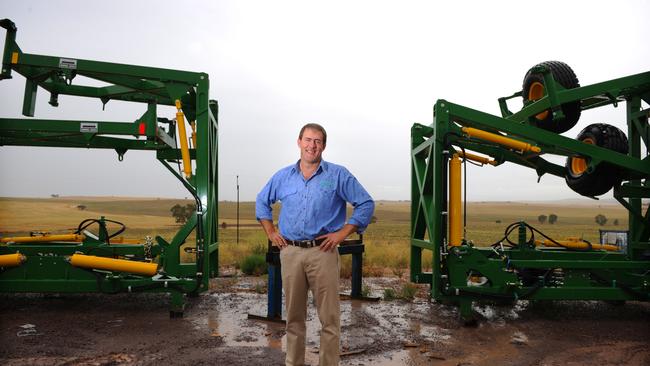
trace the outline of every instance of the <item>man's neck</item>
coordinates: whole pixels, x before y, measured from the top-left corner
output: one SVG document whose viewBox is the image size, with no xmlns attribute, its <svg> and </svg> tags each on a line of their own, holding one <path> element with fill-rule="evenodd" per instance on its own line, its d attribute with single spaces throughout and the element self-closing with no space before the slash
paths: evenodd
<svg viewBox="0 0 650 366">
<path fill-rule="evenodd" d="M 309 179 L 315 172 L 320 164 L 322 160 L 313 163 L 305 162 L 302 159 L 300 162 L 300 169 L 302 174 L 305 179 Z"/>
</svg>

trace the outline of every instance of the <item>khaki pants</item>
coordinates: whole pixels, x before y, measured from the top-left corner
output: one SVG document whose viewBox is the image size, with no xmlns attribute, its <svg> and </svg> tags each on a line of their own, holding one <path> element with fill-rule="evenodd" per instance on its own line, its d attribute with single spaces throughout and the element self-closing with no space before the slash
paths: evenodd
<svg viewBox="0 0 650 366">
<path fill-rule="evenodd" d="M 328 252 L 321 251 L 319 247 L 307 248 L 288 246 L 280 251 L 282 279 L 286 299 L 287 317 L 287 343 L 286 366 L 303 365 L 305 360 L 306 334 L 307 296 L 310 288 L 312 292 L 321 324 L 319 357 L 321 366 L 338 365 L 339 361 L 340 333 L 339 276 L 339 269 L 340 265 L 338 249 Z"/>
</svg>

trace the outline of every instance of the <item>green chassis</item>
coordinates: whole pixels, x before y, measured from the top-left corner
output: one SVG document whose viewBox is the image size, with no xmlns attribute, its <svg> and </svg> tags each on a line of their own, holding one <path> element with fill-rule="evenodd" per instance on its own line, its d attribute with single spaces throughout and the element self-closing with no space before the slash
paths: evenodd
<svg viewBox="0 0 650 366">
<path fill-rule="evenodd" d="M 50 93 L 50 105 L 58 106 L 58 95 L 98 98 L 104 105 L 112 100 L 145 103 L 148 110 L 133 121 L 85 121 L 0 118 L 0 145 L 115 149 L 120 161 L 127 150 L 148 150 L 155 153 L 157 160 L 179 180 L 195 199 L 197 210 L 169 242 L 158 235 L 150 245 L 111 244 L 104 234 L 96 240 L 88 238 L 82 243 L 62 243 L 7 244 L 0 246 L 0 254 L 22 253 L 28 258 L 21 266 L 0 268 L 0 292 L 166 292 L 171 294 L 171 315 L 182 315 L 185 294 L 195 295 L 208 289 L 208 279 L 218 275 L 217 192 L 217 102 L 209 99 L 209 81 L 208 74 L 24 53 L 16 43 L 16 27 L 9 19 L 3 19 L 0 24 L 7 32 L 0 79 L 9 79 L 14 71 L 26 78 L 22 114 L 33 118 L 38 86 Z M 174 167 L 181 157 L 181 151 L 176 146 L 175 121 L 157 117 L 157 106 L 174 106 L 176 100 L 182 100 L 182 110 L 188 121 L 196 121 L 197 147 L 190 149 L 191 159 L 196 168 L 194 175 L 186 180 Z M 91 270 L 73 267 L 66 259 L 74 253 L 138 260 L 151 257 L 160 265 L 158 273 L 152 277 L 106 271 Z M 194 245 L 195 261 L 181 264 L 180 247 L 193 232 Z M 107 85 L 99 87 L 72 84 L 77 75 L 99 81 Z M 105 223 L 102 217 L 98 222 L 103 227 Z"/>
<path fill-rule="evenodd" d="M 648 300 L 650 289 L 650 217 L 642 208 L 641 199 L 650 197 L 650 161 L 641 155 L 642 142 L 647 152 L 650 136 L 648 118 L 650 110 L 642 108 L 641 102 L 650 103 L 650 72 L 643 73 L 578 88 L 566 89 L 554 81 L 550 70 L 540 67 L 547 88 L 544 98 L 526 104 L 518 113 L 508 111 L 506 100 L 521 96 L 522 91 L 500 100 L 502 118 L 442 100 L 437 101 L 434 108 L 434 123 L 428 126 L 415 123 L 411 131 L 412 184 L 411 233 L 411 282 L 430 284 L 431 297 L 438 301 L 459 304 L 461 319 L 473 321 L 472 300 L 512 302 L 518 299 L 545 300 Z M 617 164 L 624 172 L 623 184 L 614 187 L 614 198 L 629 211 L 629 232 L 627 252 L 580 251 L 557 248 L 536 248 L 527 244 L 525 223 L 521 223 L 518 231 L 514 230 L 512 239 L 519 244 L 511 248 L 474 246 L 466 240 L 458 247 L 447 247 L 447 163 L 452 154 L 463 149 L 490 155 L 498 164 L 509 162 L 536 170 L 539 177 L 546 173 L 563 177 L 566 168 L 543 159 L 544 154 L 588 157 L 590 169 L 602 162 Z M 578 100 L 583 110 L 625 103 L 627 111 L 629 154 L 625 155 L 559 135 L 534 126 L 534 116 L 550 108 L 556 118 L 561 117 L 561 104 Z M 517 152 L 496 144 L 464 136 L 460 127 L 472 127 L 491 132 L 505 134 L 509 137 L 538 146 L 543 150 L 541 154 Z M 423 250 L 433 251 L 432 272 L 422 272 Z M 479 274 L 488 281 L 482 285 L 468 284 L 468 276 Z"/>
</svg>

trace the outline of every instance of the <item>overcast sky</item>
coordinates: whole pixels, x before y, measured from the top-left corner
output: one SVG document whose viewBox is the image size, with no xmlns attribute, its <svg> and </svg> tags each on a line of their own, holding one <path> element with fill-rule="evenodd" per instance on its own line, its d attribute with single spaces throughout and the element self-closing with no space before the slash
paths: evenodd
<svg viewBox="0 0 650 366">
<path fill-rule="evenodd" d="M 648 45 L 650 1 L 399 1 L 108 1 L 2 1 L 0 16 L 12 19 L 18 27 L 17 41 L 24 52 L 29 53 L 207 72 L 211 83 L 210 98 L 220 101 L 219 166 L 220 200 L 236 199 L 235 176 L 239 175 L 242 200 L 252 200 L 275 170 L 295 162 L 300 154 L 295 142 L 299 128 L 306 122 L 320 122 L 329 131 L 325 159 L 348 167 L 375 199 L 410 200 L 410 128 L 414 122 L 431 124 L 434 101 L 442 99 L 499 115 L 497 99 L 520 90 L 525 72 L 540 61 L 557 60 L 568 62 L 584 85 L 650 70 L 650 49 Z M 189 196 L 178 182 L 156 161 L 153 153 L 129 151 L 120 163 L 114 151 L 13 147 L 0 147 L 1 196 L 102 195 L 177 197 Z M 469 168 L 468 199 L 477 200 L 563 199 L 577 197 L 560 178 L 545 176 L 538 185 L 535 171 L 510 166 Z M 103 112 L 99 100 L 61 97 L 58 109 L 47 105 L 49 95 L 40 89 L 35 118 L 51 118 L 134 121 L 145 109 L 130 103 L 109 102 Z M 0 117 L 20 117 L 24 79 L 15 72 L 12 80 L 0 81 Z M 625 127 L 625 107 L 584 113 L 576 127 L 564 134 L 573 138 L 588 124 L 599 122 Z M 160 116 L 174 118 L 174 111 L 167 107 Z M 511 102 L 511 109 L 518 110 L 522 100 Z"/>
</svg>

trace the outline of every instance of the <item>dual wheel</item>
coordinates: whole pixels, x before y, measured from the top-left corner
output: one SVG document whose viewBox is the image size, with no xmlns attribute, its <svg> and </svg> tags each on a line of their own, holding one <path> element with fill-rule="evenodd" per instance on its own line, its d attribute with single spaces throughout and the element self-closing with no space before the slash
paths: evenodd
<svg viewBox="0 0 650 366">
<path fill-rule="evenodd" d="M 566 170 L 565 179 L 568 186 L 579 194 L 592 197 L 604 194 L 620 183 L 623 178 L 622 170 L 614 164 L 602 162 L 590 168 L 590 158 L 579 156 L 569 156 L 565 165 Z M 546 89 L 543 74 L 538 71 L 540 66 L 545 66 L 552 75 L 554 80 L 564 89 L 570 89 L 580 87 L 579 82 L 573 70 L 565 63 L 557 61 L 547 61 L 539 64 L 529 70 L 525 75 L 522 90 L 522 94 L 525 105 L 532 101 L 542 98 L 546 93 Z M 583 129 L 578 135 L 577 140 L 624 154 L 628 154 L 628 143 L 626 135 L 617 127 L 606 124 L 591 124 Z M 553 111 L 547 110 L 540 113 L 531 118 L 531 124 L 543 129 L 557 133 L 563 133 L 574 127 L 580 118 L 581 110 L 580 101 L 573 101 L 560 105 L 564 118 L 553 118 Z"/>
</svg>

